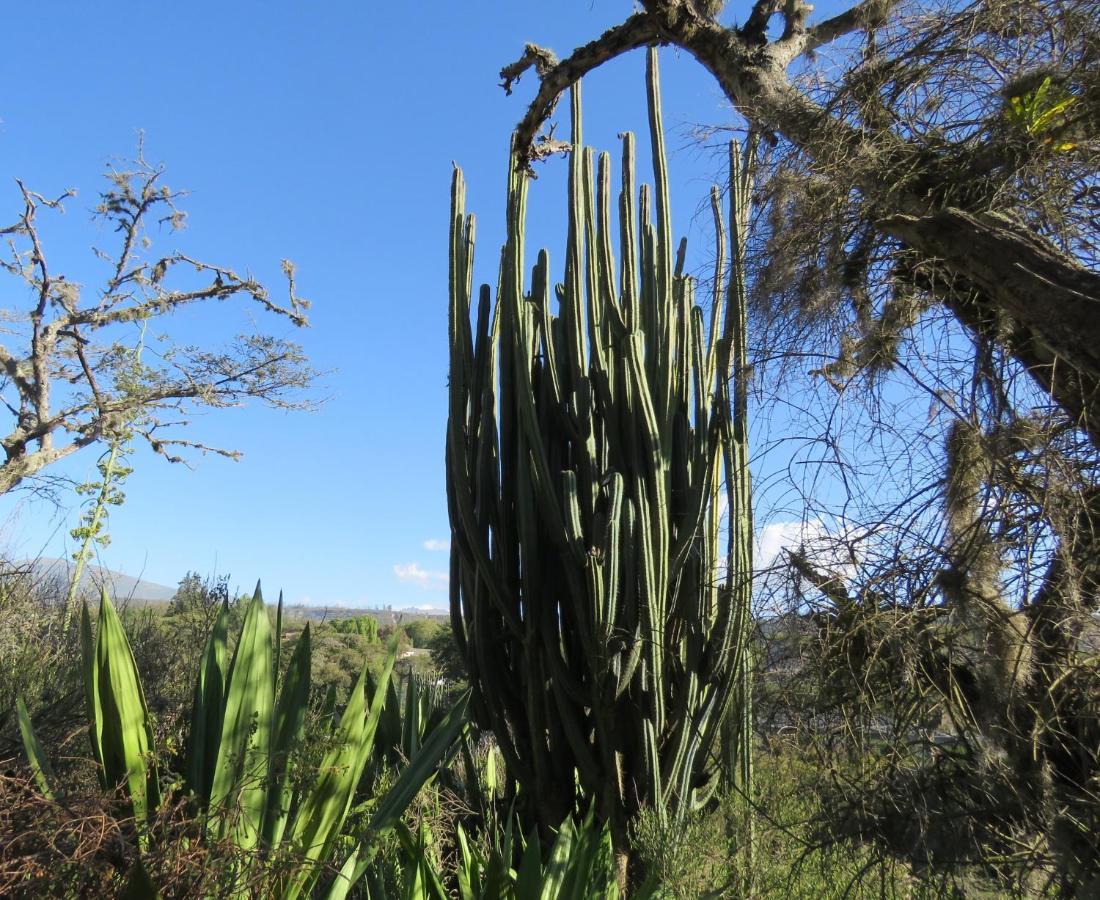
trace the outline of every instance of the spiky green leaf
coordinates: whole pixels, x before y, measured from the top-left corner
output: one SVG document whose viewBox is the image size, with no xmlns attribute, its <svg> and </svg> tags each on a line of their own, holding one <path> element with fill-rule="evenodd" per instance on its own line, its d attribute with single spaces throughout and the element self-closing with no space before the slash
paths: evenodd
<svg viewBox="0 0 1100 900">
<path fill-rule="evenodd" d="M 311 644 L 310 627 L 307 623 L 292 654 L 277 702 L 271 747 L 268 800 L 263 832 L 265 842 L 270 846 L 276 846 L 282 838 L 292 798 L 289 761 L 292 753 L 302 742 L 310 689 L 311 657 Z"/>
<path fill-rule="evenodd" d="M 223 601 L 200 658 L 193 696 L 185 771 L 188 786 L 204 807 L 209 801 L 222 733 L 226 682 L 228 674 L 228 627 L 229 609 L 227 601 Z"/>
<path fill-rule="evenodd" d="M 272 665 L 271 626 L 258 584 L 247 610 L 230 669 L 220 741 L 210 795 L 213 828 L 218 837 L 231 836 L 241 849 L 251 849 L 258 845 L 266 801 L 271 729 L 274 707 Z"/>
<path fill-rule="evenodd" d="M 151 723 L 135 660 L 123 627 L 107 593 L 102 591 L 95 651 L 93 694 L 96 742 L 100 750 L 104 777 L 108 787 L 124 785 L 133 807 L 135 819 L 141 824 L 160 804 L 158 774 L 153 753 L 154 745 Z"/>
<path fill-rule="evenodd" d="M 55 800 L 55 792 L 52 786 L 56 781 L 52 768 L 44 751 L 34 732 L 30 716 L 22 697 L 18 697 L 16 701 L 16 710 L 18 722 L 23 744 L 34 779 L 43 795 L 51 800 Z"/>
</svg>

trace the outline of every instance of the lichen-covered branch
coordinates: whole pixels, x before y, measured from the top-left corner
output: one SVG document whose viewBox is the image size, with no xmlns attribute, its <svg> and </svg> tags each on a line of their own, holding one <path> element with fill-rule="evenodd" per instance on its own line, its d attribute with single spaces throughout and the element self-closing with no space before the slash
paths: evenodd
<svg viewBox="0 0 1100 900">
<path fill-rule="evenodd" d="M 179 347 L 163 337 L 139 365 L 128 351 L 136 339 L 128 329 L 198 304 L 244 299 L 300 328 L 307 325 L 308 302 L 297 295 L 292 263 L 282 261 L 290 298 L 285 304 L 274 301 L 264 285 L 248 275 L 178 252 L 151 256 L 147 227 L 151 223 L 180 227 L 184 216 L 175 204 L 180 195 L 161 183 L 163 169 L 147 163 L 140 153 L 130 168 L 110 167 L 96 212 L 119 237 L 114 251 L 94 250 L 110 271 L 96 295 L 86 299 L 80 286 L 49 266 L 37 219 L 40 208 L 57 209 L 73 192 L 51 200 L 18 182 L 24 208 L 16 222 L 0 231 L 8 239 L 8 254 L 0 266 L 31 288 L 32 304 L 28 311 L 5 310 L 15 338 L 0 346 L 0 399 L 13 420 L 0 441 L 0 494 L 55 462 L 112 434 L 123 421 L 160 453 L 175 462 L 182 458 L 165 450 L 169 445 L 235 456 L 233 451 L 209 447 L 198 441 L 164 435 L 164 412 L 182 413 L 197 406 L 230 407 L 252 398 L 282 408 L 310 408 L 314 403 L 303 394 L 315 377 L 298 344 L 265 334 L 243 335 L 224 349 Z M 186 424 L 186 417 L 175 416 L 171 425 Z"/>
<path fill-rule="evenodd" d="M 846 110 L 830 110 L 793 81 L 788 71 L 793 62 L 846 35 L 861 32 L 871 38 L 899 5 L 891 0 L 865 0 L 816 25 L 807 24 L 811 7 L 802 0 L 759 0 L 741 29 L 724 27 L 687 0 L 646 0 L 641 11 L 559 61 L 545 49 L 528 55 L 527 66 L 538 64 L 539 90 L 516 131 L 517 166 L 528 170 L 539 154 L 533 149 L 540 127 L 549 118 L 562 91 L 592 69 L 646 43 L 671 44 L 688 52 L 712 73 L 733 106 L 761 132 L 779 134 L 828 177 L 845 177 L 847 190 L 858 190 L 878 212 L 872 226 L 921 258 L 942 264 L 949 278 L 964 281 L 973 288 L 968 300 L 990 316 L 999 316 L 1027 334 L 1027 345 L 1044 348 L 1082 384 L 1064 395 L 1058 391 L 1066 379 L 1054 380 L 1036 372 L 1036 380 L 1052 390 L 1052 399 L 1096 437 L 1098 367 L 1092 349 L 1100 345 L 1100 315 L 1079 316 L 1077 309 L 1100 309 L 1100 274 L 1035 235 L 1025 220 L 999 220 L 994 230 L 982 218 L 992 196 L 973 183 L 974 166 L 979 159 L 1008 158 L 990 151 L 990 144 L 1007 145 L 1017 139 L 999 125 L 990 127 L 986 146 L 975 149 L 972 141 L 940 141 L 932 151 L 902 128 L 882 127 L 870 113 L 865 122 Z M 1100 109 L 1095 93 L 1100 87 L 1090 81 L 1089 95 L 1072 95 L 1081 111 Z M 1091 144 L 1063 140 L 1060 153 L 1087 153 Z M 768 24 L 776 14 L 785 21 L 782 35 L 769 41 Z M 1058 324 L 1064 313 L 1073 321 L 1072 329 Z M 948 233 L 937 227 L 945 215 L 950 218 Z M 1040 297 L 1036 292 L 1040 282 L 1050 289 Z M 991 256 L 990 241 L 995 237 L 998 251 Z"/>
<path fill-rule="evenodd" d="M 647 14 L 638 12 L 623 23 L 610 29 L 595 40 L 579 48 L 565 60 L 559 62 L 551 51 L 529 44 L 519 60 L 501 69 L 502 86 L 509 95 L 514 84 L 526 70 L 534 66 L 539 80 L 538 92 L 516 130 L 516 151 L 518 163 L 525 171 L 531 172 L 531 162 L 543 156 L 538 138 L 539 131 L 553 113 L 561 95 L 587 73 L 624 52 L 642 47 L 656 40 L 658 36 Z"/>
</svg>

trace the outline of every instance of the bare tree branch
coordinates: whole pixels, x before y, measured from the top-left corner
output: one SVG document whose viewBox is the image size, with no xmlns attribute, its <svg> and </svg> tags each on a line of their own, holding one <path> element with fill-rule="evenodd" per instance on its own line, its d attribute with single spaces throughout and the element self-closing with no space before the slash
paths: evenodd
<svg viewBox="0 0 1100 900">
<path fill-rule="evenodd" d="M 164 341 L 140 358 L 132 352 L 133 336 L 125 329 L 203 302 L 245 299 L 298 327 L 307 326 L 308 301 L 297 295 L 293 263 L 281 262 L 288 286 L 287 305 L 275 302 L 260 281 L 180 252 L 148 258 L 147 222 L 180 227 L 184 217 L 175 202 L 181 195 L 162 184 L 163 168 L 148 164 L 140 153 L 133 166 L 108 168 L 108 183 L 96 211 L 120 237 L 114 253 L 95 250 L 111 271 L 93 303 L 82 303 L 80 287 L 49 268 L 36 219 L 40 207 L 57 210 L 72 191 L 50 200 L 18 182 L 24 209 L 16 223 L 2 230 L 11 243 L 12 260 L 2 263 L 7 272 L 23 280 L 34 292 L 30 313 L 9 312 L 17 335 L 25 329 L 26 349 L 15 351 L 16 341 L 0 347 L 0 376 L 16 398 L 3 400 L 14 421 L 0 443 L 5 455 L 0 462 L 0 494 L 64 457 L 126 428 L 144 436 L 156 452 L 175 462 L 183 459 L 165 448 L 175 447 L 236 457 L 235 451 L 211 447 L 199 441 L 159 434 L 167 427 L 186 425 L 185 419 L 164 420 L 163 412 L 202 406 L 218 408 L 240 405 L 250 397 L 280 408 L 309 409 L 314 403 L 302 395 L 315 376 L 297 344 L 265 334 L 244 335 L 222 350 L 175 346 Z"/>
<path fill-rule="evenodd" d="M 1059 298 L 1072 295 L 1089 308 L 1100 299 L 1100 274 L 1059 252 L 1046 239 L 1034 236 L 1025 222 L 1002 221 L 998 223 L 1000 276 L 991 280 L 988 240 L 970 240 L 988 200 L 972 190 L 972 208 L 960 205 L 957 191 L 971 161 L 969 149 L 944 146 L 935 153 L 891 129 L 871 128 L 825 108 L 793 84 L 786 70 L 795 59 L 846 33 L 879 28 L 895 5 L 891 0 L 865 0 L 815 27 L 805 26 L 809 7 L 801 0 L 757 2 L 746 26 L 739 31 L 722 27 L 685 0 L 646 0 L 641 11 L 558 62 L 551 52 L 530 46 L 521 59 L 501 72 L 507 88 L 524 69 L 538 65 L 540 89 L 515 131 L 516 164 L 528 172 L 537 156 L 535 137 L 564 90 L 589 71 L 627 51 L 655 41 L 672 44 L 689 52 L 714 75 L 727 97 L 746 118 L 765 133 L 776 131 L 825 169 L 843 168 L 852 187 L 882 203 L 876 226 L 928 260 L 942 261 L 951 273 L 980 288 L 980 302 L 992 312 L 1010 317 L 1031 310 L 1019 326 L 1031 332 L 1031 343 L 1045 347 L 1084 381 L 1094 385 L 1099 371 L 1090 348 L 1100 347 L 1100 315 L 1071 316 L 1081 330 L 1072 334 L 1057 324 L 1064 308 Z M 944 260 L 944 241 L 934 225 L 944 215 L 971 217 L 951 242 L 950 260 Z M 766 40 L 767 21 L 778 12 L 787 22 L 783 35 L 770 43 Z M 1065 289 L 1034 307 L 1036 279 Z M 1078 397 L 1053 395 L 1063 409 L 1074 409 Z M 1044 258 L 1041 273 L 1033 268 L 1036 252 Z M 1090 419 L 1096 402 L 1089 394 Z"/>
</svg>

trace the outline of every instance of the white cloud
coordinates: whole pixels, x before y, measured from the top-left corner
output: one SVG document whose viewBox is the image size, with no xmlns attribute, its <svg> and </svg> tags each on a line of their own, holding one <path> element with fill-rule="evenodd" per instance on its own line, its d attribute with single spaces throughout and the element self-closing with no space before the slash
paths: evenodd
<svg viewBox="0 0 1100 900">
<path fill-rule="evenodd" d="M 446 539 L 433 539 L 424 540 L 423 546 L 426 550 L 433 551 L 448 551 L 450 547 L 450 542 Z"/>
<path fill-rule="evenodd" d="M 782 554 L 784 550 L 800 549 L 814 566 L 846 580 L 854 576 L 857 561 L 852 555 L 857 551 L 859 532 L 853 529 L 836 532 L 830 531 L 821 520 L 813 519 L 808 521 L 792 521 L 771 523 L 757 532 L 754 553 L 754 561 L 757 572 L 765 571 L 786 561 Z"/>
<path fill-rule="evenodd" d="M 784 550 L 806 547 L 809 552 L 816 545 L 820 545 L 827 534 L 825 527 L 818 519 L 805 522 L 799 521 L 775 522 L 769 524 L 757 532 L 754 551 L 754 561 L 756 569 L 763 570 L 782 562 L 781 554 Z"/>
<path fill-rule="evenodd" d="M 393 571 L 399 580 L 414 584 L 426 590 L 446 590 L 449 582 L 449 577 L 446 572 L 425 570 L 416 562 L 404 565 L 399 564 L 393 565 Z"/>
</svg>

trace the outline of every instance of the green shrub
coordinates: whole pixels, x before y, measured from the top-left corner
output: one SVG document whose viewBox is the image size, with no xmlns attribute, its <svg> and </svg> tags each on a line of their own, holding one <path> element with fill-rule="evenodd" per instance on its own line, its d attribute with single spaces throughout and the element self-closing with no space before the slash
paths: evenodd
<svg viewBox="0 0 1100 900">
<path fill-rule="evenodd" d="M 335 619 L 328 623 L 333 630 L 341 634 L 354 634 L 362 637 L 373 643 L 378 640 L 379 630 L 377 619 L 369 614 L 345 619 Z"/>
<path fill-rule="evenodd" d="M 657 878 L 661 898 L 727 897 L 800 898 L 819 900 L 943 897 L 937 886 L 922 883 L 900 862 L 875 857 L 870 849 L 850 839 L 832 841 L 813 826 L 821 820 L 817 786 L 821 776 L 792 749 L 782 748 L 777 752 L 757 753 L 755 776 L 755 852 L 749 862 L 746 800 L 736 794 L 726 794 L 705 810 L 685 816 L 680 822 L 661 825 L 657 816 L 648 811 L 641 816 L 632 834 L 634 848 L 643 868 Z"/>
<path fill-rule="evenodd" d="M 415 618 L 403 624 L 402 628 L 414 648 L 424 649 L 432 647 L 432 642 L 439 633 L 450 628 L 445 623 L 434 619 L 424 618 Z"/>
</svg>

